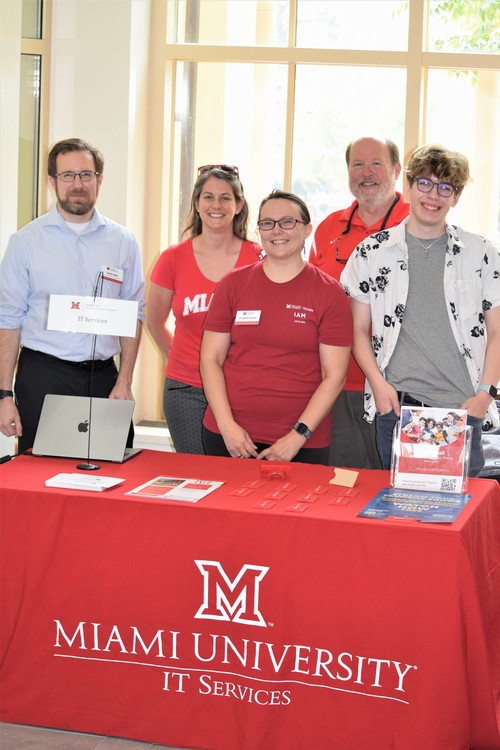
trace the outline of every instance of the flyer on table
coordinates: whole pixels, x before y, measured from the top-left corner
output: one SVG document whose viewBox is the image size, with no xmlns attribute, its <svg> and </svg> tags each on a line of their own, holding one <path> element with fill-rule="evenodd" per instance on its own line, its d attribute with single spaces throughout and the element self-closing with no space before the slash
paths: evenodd
<svg viewBox="0 0 500 750">
<path fill-rule="evenodd" d="M 151 497 L 162 499 L 190 502 L 196 502 L 223 485 L 223 481 L 218 481 L 158 476 L 125 494 L 136 496 Z"/>
<path fill-rule="evenodd" d="M 427 523 L 452 523 L 470 499 L 471 495 L 442 492 L 413 491 L 394 488 L 387 488 L 380 491 L 357 515 L 372 518 L 380 519 L 393 518 L 404 518 Z"/>
<path fill-rule="evenodd" d="M 391 471 L 391 484 L 397 488 L 446 492 L 465 492 L 468 470 L 468 429 L 466 424 L 467 412 L 462 409 L 450 409 L 401 405 L 401 416 L 393 446 L 393 457 Z"/>
</svg>

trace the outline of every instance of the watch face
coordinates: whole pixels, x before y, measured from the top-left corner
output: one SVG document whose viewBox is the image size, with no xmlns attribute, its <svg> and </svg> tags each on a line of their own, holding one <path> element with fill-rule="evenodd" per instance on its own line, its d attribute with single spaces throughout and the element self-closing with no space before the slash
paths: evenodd
<svg viewBox="0 0 500 750">
<path fill-rule="evenodd" d="M 312 435 L 312 433 L 309 429 L 306 424 L 299 422 L 297 422 L 294 426 L 294 430 L 299 434 L 308 438 Z"/>
</svg>

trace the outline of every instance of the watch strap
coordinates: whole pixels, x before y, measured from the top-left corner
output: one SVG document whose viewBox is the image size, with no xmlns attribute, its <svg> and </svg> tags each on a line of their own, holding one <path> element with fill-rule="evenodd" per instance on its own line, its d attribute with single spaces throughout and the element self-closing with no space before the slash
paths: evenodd
<svg viewBox="0 0 500 750">
<path fill-rule="evenodd" d="M 13 391 L 9 390 L 1 390 L 0 388 L 0 400 L 7 397 L 13 397 Z"/>
<path fill-rule="evenodd" d="M 481 391 L 485 391 L 486 392 L 495 400 L 498 396 L 498 389 L 493 385 L 482 384 L 478 387 L 477 392 Z"/>
</svg>

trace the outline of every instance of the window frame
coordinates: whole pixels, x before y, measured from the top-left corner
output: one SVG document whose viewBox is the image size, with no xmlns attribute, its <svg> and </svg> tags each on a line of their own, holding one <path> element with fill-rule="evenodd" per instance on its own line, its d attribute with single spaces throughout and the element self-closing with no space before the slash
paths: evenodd
<svg viewBox="0 0 500 750">
<path fill-rule="evenodd" d="M 408 51 L 324 49 L 299 48 L 295 46 L 297 18 L 297 0 L 290 0 L 288 47 L 248 46 L 164 42 L 164 49 L 166 70 L 164 91 L 175 95 L 175 66 L 181 62 L 262 63 L 288 65 L 288 78 L 286 112 L 286 134 L 283 170 L 283 185 L 286 190 L 291 189 L 292 173 L 295 78 L 298 65 L 358 66 L 365 67 L 394 67 L 406 70 L 407 76 L 404 141 L 402 154 L 408 154 L 417 144 L 426 143 L 426 105 L 428 72 L 433 69 L 446 70 L 480 70 L 500 71 L 499 56 L 491 53 L 435 52 L 426 51 L 427 28 L 429 9 L 429 0 L 409 0 Z M 171 134 L 174 128 L 174 103 L 172 98 L 161 107 L 165 117 L 163 132 L 165 136 L 164 146 L 166 159 L 164 174 L 170 175 L 168 188 L 172 188 L 173 159 Z M 165 205 L 163 215 L 168 216 L 165 241 L 168 245 L 178 240 L 170 232 L 173 207 Z M 170 3 L 170 11 L 165 10 L 165 21 L 172 24 L 176 23 L 176 0 L 164 0 Z M 158 33 L 164 33 L 163 39 L 167 39 L 166 24 Z"/>
<path fill-rule="evenodd" d="M 24 37 L 21 38 L 21 55 L 31 55 L 40 57 L 40 89 L 39 112 L 38 143 L 38 161 L 37 216 L 41 215 L 48 210 L 48 177 L 46 173 L 46 154 L 45 146 L 48 140 L 49 126 L 49 104 L 51 45 L 51 36 L 50 31 L 52 24 L 52 0 L 43 0 L 42 7 L 41 30 L 41 38 L 37 39 Z"/>
</svg>

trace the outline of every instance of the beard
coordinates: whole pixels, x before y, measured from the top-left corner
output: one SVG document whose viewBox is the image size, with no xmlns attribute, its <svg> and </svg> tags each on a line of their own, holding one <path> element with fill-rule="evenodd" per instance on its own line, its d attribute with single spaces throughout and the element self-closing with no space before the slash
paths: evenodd
<svg viewBox="0 0 500 750">
<path fill-rule="evenodd" d="M 79 216 L 85 215 L 92 211 L 95 205 L 96 200 L 92 200 L 88 194 L 75 196 L 70 193 L 68 193 L 65 198 L 58 197 L 58 201 L 61 208 L 68 213 L 72 215 Z"/>
<path fill-rule="evenodd" d="M 61 195 L 56 182 L 55 191 L 59 206 L 67 213 L 76 216 L 83 216 L 93 211 L 99 191 L 99 183 L 94 187 L 91 182 L 91 188 L 90 192 L 83 184 L 78 187 L 73 185 L 72 189 L 68 190 L 64 196 Z"/>
</svg>

